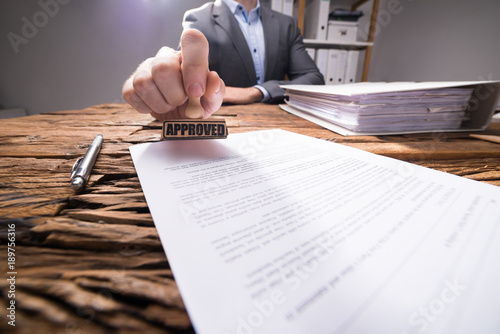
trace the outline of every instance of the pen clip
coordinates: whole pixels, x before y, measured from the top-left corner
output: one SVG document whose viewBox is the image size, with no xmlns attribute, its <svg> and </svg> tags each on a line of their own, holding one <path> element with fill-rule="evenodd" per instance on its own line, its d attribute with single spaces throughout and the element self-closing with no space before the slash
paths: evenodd
<svg viewBox="0 0 500 334">
<path fill-rule="evenodd" d="M 83 158 L 84 157 L 81 157 L 77 159 L 72 168 L 71 172 L 70 179 L 73 179 L 75 175 L 76 171 L 78 168 Z"/>
</svg>

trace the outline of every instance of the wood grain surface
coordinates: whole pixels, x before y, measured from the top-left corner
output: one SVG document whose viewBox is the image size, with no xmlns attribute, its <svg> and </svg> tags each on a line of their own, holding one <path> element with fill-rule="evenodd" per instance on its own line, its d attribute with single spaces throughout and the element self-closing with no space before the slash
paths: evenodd
<svg viewBox="0 0 500 334">
<path fill-rule="evenodd" d="M 10 283 L 5 279 L 0 280 L 0 306 L 1 310 L 0 333 L 194 333 L 145 201 L 128 149 L 133 144 L 160 141 L 162 124 L 148 115 L 139 114 L 125 104 L 107 104 L 80 110 L 63 111 L 0 121 L 0 267 L 3 277 L 10 278 L 7 258 L 8 226 L 15 226 L 15 298 L 9 298 Z M 225 118 L 230 134 L 263 129 L 279 128 L 339 143 L 472 179 L 500 186 L 500 144 L 470 138 L 468 133 L 443 133 L 394 136 L 366 136 L 344 137 L 283 111 L 276 105 L 255 104 L 247 106 L 224 106 L 216 115 Z M 104 135 L 104 143 L 87 188 L 77 195 L 70 187 L 69 173 L 75 160 L 83 155 L 94 136 L 100 133 Z M 8 324 L 7 309 L 11 300 L 15 300 L 15 328 Z M 493 123 L 483 134 L 500 136 L 500 124 Z"/>
</svg>

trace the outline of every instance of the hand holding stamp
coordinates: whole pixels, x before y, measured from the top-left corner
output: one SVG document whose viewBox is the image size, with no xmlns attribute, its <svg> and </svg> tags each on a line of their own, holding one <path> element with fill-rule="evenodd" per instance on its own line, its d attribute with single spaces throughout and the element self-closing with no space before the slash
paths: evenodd
<svg viewBox="0 0 500 334">
<path fill-rule="evenodd" d="M 224 119 L 217 120 L 213 119 L 203 119 L 205 112 L 201 99 L 207 94 L 215 94 L 219 93 L 218 89 L 212 92 L 214 86 L 224 86 L 219 77 L 213 73 L 209 72 L 208 63 L 208 42 L 201 32 L 194 30 L 189 30 L 184 32 L 181 38 L 181 71 L 184 84 L 184 89 L 188 97 L 188 103 L 184 112 L 185 120 L 169 120 L 164 122 L 163 127 L 163 139 L 193 139 L 216 138 L 227 138 L 227 127 Z"/>
</svg>

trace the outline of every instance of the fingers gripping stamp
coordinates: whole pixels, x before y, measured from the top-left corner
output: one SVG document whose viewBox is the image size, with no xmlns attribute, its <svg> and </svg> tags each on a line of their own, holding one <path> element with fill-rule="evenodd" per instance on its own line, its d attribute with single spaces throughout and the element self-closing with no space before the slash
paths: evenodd
<svg viewBox="0 0 500 334">
<path fill-rule="evenodd" d="M 163 124 L 163 129 L 162 138 L 165 140 L 200 139 L 216 139 L 227 138 L 228 133 L 226 123 L 224 119 L 211 118 L 209 119 L 202 119 L 204 111 L 199 98 L 190 98 L 185 113 L 186 119 L 167 120 Z"/>
</svg>

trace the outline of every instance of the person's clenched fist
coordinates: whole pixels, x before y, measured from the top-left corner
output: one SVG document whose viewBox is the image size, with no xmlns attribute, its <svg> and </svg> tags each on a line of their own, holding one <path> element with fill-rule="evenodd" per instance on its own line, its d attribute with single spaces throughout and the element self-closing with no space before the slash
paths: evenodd
<svg viewBox="0 0 500 334">
<path fill-rule="evenodd" d="M 122 92 L 124 99 L 128 103 L 140 113 L 149 113 L 159 120 L 185 118 L 185 111 L 189 97 L 199 98 L 204 111 L 204 118 L 208 118 L 212 114 L 219 109 L 223 101 L 225 90 L 225 85 L 216 72 L 209 71 L 208 60 L 209 45 L 204 35 L 197 30 L 190 29 L 184 31 L 181 37 L 181 51 L 177 51 L 167 47 L 161 48 L 155 57 L 146 59 L 126 81 L 123 86 Z"/>
</svg>

